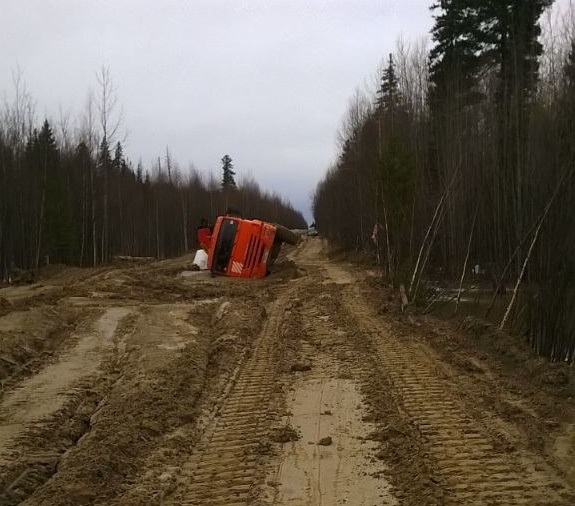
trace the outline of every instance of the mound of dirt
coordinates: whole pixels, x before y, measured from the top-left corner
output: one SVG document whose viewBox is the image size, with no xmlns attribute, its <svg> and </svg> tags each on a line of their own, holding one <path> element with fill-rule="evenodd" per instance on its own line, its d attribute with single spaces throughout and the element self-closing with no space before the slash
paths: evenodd
<svg viewBox="0 0 575 506">
<path fill-rule="evenodd" d="M 296 430 L 290 426 L 286 425 L 273 430 L 270 437 L 271 441 L 278 443 L 285 443 L 299 440 L 300 436 Z"/>
</svg>

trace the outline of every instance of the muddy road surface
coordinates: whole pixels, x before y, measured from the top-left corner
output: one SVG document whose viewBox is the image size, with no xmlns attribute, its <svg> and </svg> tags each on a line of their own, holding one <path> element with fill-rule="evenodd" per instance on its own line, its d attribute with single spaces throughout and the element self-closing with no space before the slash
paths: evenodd
<svg viewBox="0 0 575 506">
<path fill-rule="evenodd" d="M 158 262 L 125 262 L 97 270 L 63 269 L 33 285 L 0 288 L 0 506 L 129 505 L 311 505 L 575 505 L 575 388 L 571 368 L 547 365 L 514 340 L 470 320 L 458 326 L 398 311 L 395 294 L 381 287 L 374 272 L 329 259 L 320 238 L 308 238 L 297 247 L 284 252 L 272 275 L 264 280 L 234 280 L 190 271 L 192 256 Z"/>
</svg>

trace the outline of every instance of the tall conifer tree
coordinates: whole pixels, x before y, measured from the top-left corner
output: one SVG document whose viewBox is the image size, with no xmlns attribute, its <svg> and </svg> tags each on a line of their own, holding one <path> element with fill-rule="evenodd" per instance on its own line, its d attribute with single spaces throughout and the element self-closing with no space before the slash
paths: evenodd
<svg viewBox="0 0 575 506">
<path fill-rule="evenodd" d="M 233 169 L 233 162 L 230 156 L 226 154 L 221 160 L 222 164 L 222 169 L 223 173 L 221 186 L 223 190 L 227 191 L 236 188 L 236 183 L 234 177 L 236 173 Z"/>
</svg>

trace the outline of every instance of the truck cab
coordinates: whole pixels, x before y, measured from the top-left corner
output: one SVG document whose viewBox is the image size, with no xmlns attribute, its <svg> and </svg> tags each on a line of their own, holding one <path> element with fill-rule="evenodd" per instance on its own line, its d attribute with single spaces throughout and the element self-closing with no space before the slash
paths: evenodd
<svg viewBox="0 0 575 506">
<path fill-rule="evenodd" d="M 297 244 L 299 238 L 285 227 L 258 220 L 249 220 L 234 216 L 226 215 L 217 218 L 213 231 L 208 252 L 208 268 L 214 274 L 247 278 L 261 278 L 266 276 L 279 252 L 282 242 Z"/>
</svg>

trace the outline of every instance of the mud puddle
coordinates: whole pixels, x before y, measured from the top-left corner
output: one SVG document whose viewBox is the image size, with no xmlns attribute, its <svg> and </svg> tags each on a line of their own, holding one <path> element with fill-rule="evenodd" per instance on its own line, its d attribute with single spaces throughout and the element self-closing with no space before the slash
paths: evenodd
<svg viewBox="0 0 575 506">
<path fill-rule="evenodd" d="M 0 404 L 0 460 L 4 459 L 12 441 L 32 425 L 39 422 L 62 408 L 74 383 L 96 372 L 101 362 L 104 352 L 113 346 L 112 338 L 120 320 L 132 312 L 130 308 L 110 308 L 95 322 L 92 332 L 79 336 L 77 344 L 70 350 L 64 353 L 57 362 L 48 365 L 37 374 L 23 381 L 12 391 L 7 393 Z"/>
</svg>

